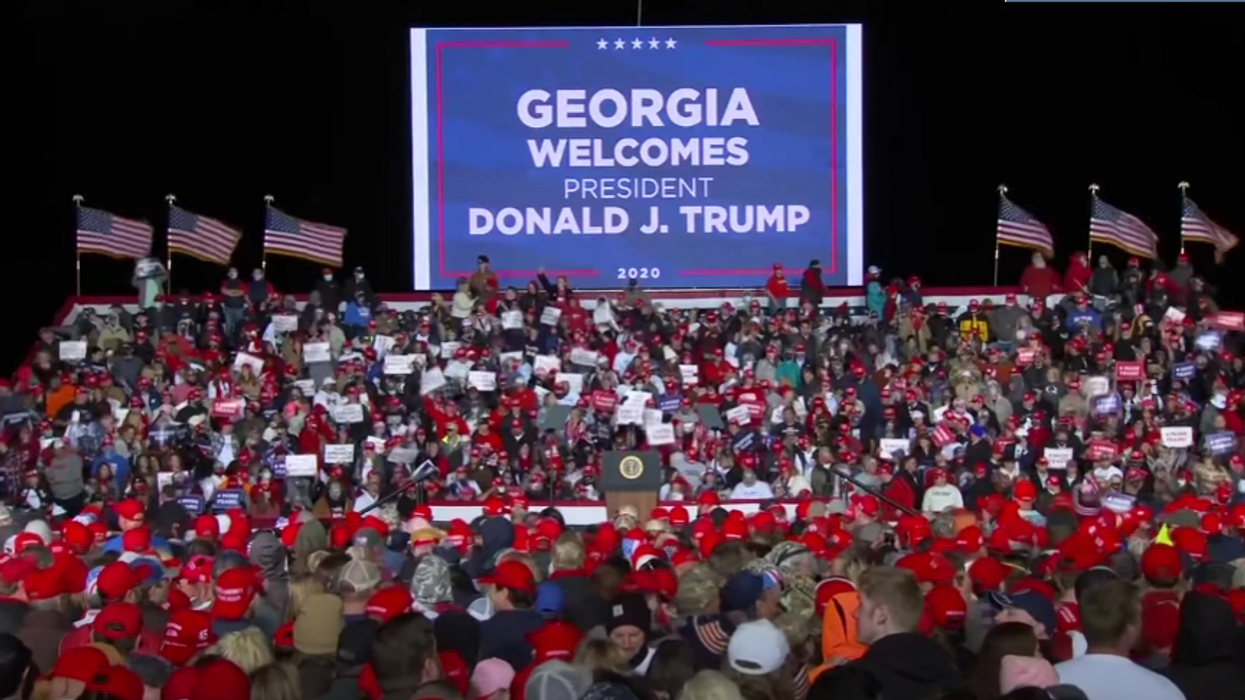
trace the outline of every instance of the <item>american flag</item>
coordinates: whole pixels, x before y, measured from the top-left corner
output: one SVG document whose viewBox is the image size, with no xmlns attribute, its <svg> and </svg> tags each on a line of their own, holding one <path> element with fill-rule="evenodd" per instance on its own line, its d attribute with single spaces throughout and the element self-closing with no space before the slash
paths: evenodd
<svg viewBox="0 0 1245 700">
<path fill-rule="evenodd" d="M 1136 256 L 1152 259 L 1158 259 L 1157 246 L 1159 236 L 1139 218 L 1116 208 L 1095 197 L 1093 202 L 1090 226 L 1091 240 L 1114 245 Z"/>
<path fill-rule="evenodd" d="M 303 258 L 333 267 L 338 267 L 342 265 L 344 239 L 347 233 L 346 229 L 296 218 L 269 206 L 266 214 L 264 252 L 280 255 Z"/>
<path fill-rule="evenodd" d="M 1200 241 L 1212 244 L 1216 251 L 1216 261 L 1219 262 L 1232 249 L 1239 244 L 1239 238 L 1225 228 L 1214 222 L 1190 199 L 1185 196 L 1183 203 L 1181 226 L 1182 239 Z"/>
<path fill-rule="evenodd" d="M 1001 196 L 1000 200 L 997 226 L 997 241 L 1003 244 L 1040 250 L 1048 258 L 1054 258 L 1054 245 L 1053 236 L 1046 226 L 1026 211 L 1012 202 L 1006 196 Z"/>
<path fill-rule="evenodd" d="M 148 256 L 151 248 L 153 228 L 144 221 L 123 218 L 102 210 L 83 207 L 79 207 L 77 213 L 77 253 L 96 253 L 119 258 L 141 259 Z"/>
<path fill-rule="evenodd" d="M 233 252 L 242 235 L 240 231 L 230 227 L 215 219 L 198 215 L 175 206 L 170 206 L 169 213 L 168 238 L 169 251 L 187 255 L 222 265 L 228 265 Z"/>
</svg>

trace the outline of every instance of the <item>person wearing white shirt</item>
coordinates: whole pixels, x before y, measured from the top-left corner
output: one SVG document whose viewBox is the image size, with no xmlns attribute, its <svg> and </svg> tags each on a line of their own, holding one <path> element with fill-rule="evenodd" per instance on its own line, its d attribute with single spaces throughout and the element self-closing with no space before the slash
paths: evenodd
<svg viewBox="0 0 1245 700">
<path fill-rule="evenodd" d="M 961 491 L 956 486 L 948 484 L 946 471 L 940 468 L 935 468 L 930 471 L 935 484 L 925 491 L 922 504 L 922 513 L 941 513 L 949 509 L 963 509 L 963 499 Z"/>
<path fill-rule="evenodd" d="M 1078 598 L 1083 631 L 1087 645 L 1086 654 L 1054 666 L 1062 684 L 1073 685 L 1081 689 L 1090 700 L 1185 700 L 1184 694 L 1168 679 L 1133 662 L 1128 655 L 1140 637 L 1141 623 L 1141 593 L 1136 584 L 1120 578 L 1093 585 Z M 1226 698 L 1234 692 L 1224 688 Z"/>
<path fill-rule="evenodd" d="M 742 481 L 731 490 L 731 499 L 764 500 L 775 498 L 773 492 L 769 484 L 758 480 L 754 470 L 744 470 Z"/>
</svg>

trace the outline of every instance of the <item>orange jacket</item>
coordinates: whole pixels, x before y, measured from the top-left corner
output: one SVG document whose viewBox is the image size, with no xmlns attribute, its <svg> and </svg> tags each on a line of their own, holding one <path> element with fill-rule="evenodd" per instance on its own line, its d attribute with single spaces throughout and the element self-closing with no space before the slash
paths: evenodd
<svg viewBox="0 0 1245 700">
<path fill-rule="evenodd" d="M 844 662 L 858 659 L 866 653 L 867 646 L 857 641 L 857 623 L 855 615 L 860 603 L 858 591 L 847 591 L 833 596 L 825 610 L 822 625 L 822 656 L 824 663 L 809 671 L 809 684 L 813 683 L 821 673 Z"/>
</svg>

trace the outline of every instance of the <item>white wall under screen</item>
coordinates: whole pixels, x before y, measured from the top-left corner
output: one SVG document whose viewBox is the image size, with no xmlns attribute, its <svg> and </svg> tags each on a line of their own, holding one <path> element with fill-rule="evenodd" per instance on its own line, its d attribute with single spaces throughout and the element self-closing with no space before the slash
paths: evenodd
<svg viewBox="0 0 1245 700">
<path fill-rule="evenodd" d="M 487 256 L 504 284 L 522 286 L 542 268 L 549 276 L 565 275 L 576 288 L 616 288 L 634 276 L 649 288 L 759 287 L 778 265 L 795 277 L 815 259 L 830 286 L 859 285 L 863 278 L 862 33 L 860 24 L 811 26 L 474 29 L 411 29 L 411 52 L 414 284 L 417 290 L 447 289 L 476 269 L 479 256 Z"/>
</svg>

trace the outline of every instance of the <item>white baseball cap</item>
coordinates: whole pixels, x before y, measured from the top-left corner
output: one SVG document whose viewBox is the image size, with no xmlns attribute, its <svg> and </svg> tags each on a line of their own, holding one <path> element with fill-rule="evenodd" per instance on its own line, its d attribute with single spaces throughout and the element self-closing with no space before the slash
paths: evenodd
<svg viewBox="0 0 1245 700">
<path fill-rule="evenodd" d="M 781 669 L 790 651 L 786 635 L 768 620 L 756 620 L 739 625 L 729 640 L 727 655 L 730 667 L 744 675 L 765 675 Z"/>
</svg>

